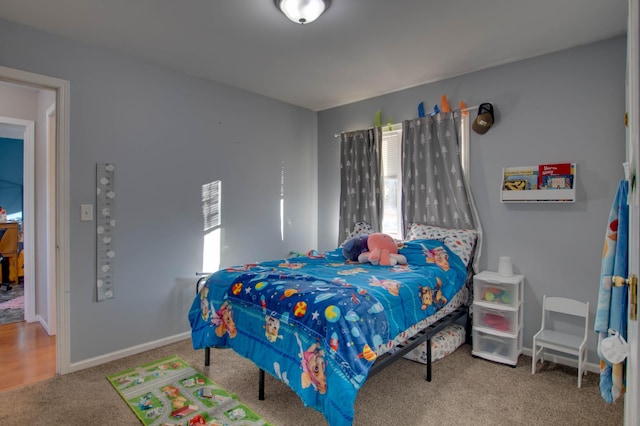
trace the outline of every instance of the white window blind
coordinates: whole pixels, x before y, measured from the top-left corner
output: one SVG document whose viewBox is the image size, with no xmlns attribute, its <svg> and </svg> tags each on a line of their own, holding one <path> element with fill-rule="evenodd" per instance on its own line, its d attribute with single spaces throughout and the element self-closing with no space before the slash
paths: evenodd
<svg viewBox="0 0 640 426">
<path fill-rule="evenodd" d="M 202 200 L 204 224 L 204 231 L 207 231 L 213 228 L 220 226 L 221 220 L 221 181 L 216 181 L 202 185 Z"/>
</svg>

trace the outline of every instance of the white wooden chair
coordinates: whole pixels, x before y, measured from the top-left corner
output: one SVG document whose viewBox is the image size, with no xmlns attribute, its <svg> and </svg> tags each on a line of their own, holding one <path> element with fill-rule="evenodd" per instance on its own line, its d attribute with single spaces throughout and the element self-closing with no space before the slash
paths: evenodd
<svg viewBox="0 0 640 426">
<path fill-rule="evenodd" d="M 536 364 L 538 359 L 543 362 L 543 352 L 547 349 L 572 355 L 578 357 L 578 388 L 581 388 L 582 374 L 586 374 L 587 352 L 587 337 L 589 310 L 589 303 L 582 302 L 572 299 L 561 297 L 547 297 L 546 294 L 543 298 L 542 319 L 541 329 L 533 336 L 532 355 L 532 374 L 536 373 Z M 546 319 L 550 312 L 560 313 L 569 316 L 584 318 L 584 333 L 580 335 L 558 331 L 552 327 L 551 321 Z"/>
</svg>

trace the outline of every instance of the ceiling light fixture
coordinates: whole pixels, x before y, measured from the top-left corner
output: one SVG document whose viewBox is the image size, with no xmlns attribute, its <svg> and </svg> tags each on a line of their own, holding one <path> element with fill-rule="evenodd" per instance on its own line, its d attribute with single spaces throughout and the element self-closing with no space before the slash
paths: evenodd
<svg viewBox="0 0 640 426">
<path fill-rule="evenodd" d="M 273 0 L 276 6 L 287 18 L 296 23 L 301 24 L 306 24 L 314 21 L 329 8 L 332 0 Z"/>
</svg>

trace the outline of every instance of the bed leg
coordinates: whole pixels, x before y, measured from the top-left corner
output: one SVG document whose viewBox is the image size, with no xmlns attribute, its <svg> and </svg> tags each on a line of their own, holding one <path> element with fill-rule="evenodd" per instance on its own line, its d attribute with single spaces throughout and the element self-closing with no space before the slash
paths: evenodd
<svg viewBox="0 0 640 426">
<path fill-rule="evenodd" d="M 206 347 L 205 350 L 205 360 L 204 362 L 205 366 L 209 366 L 210 364 L 210 347 Z"/>
<path fill-rule="evenodd" d="M 259 369 L 259 400 L 263 400 L 265 399 L 264 395 L 265 373 L 263 369 Z"/>
<path fill-rule="evenodd" d="M 432 356 L 431 343 L 431 339 L 427 339 L 426 343 L 427 355 L 427 375 L 426 380 L 431 383 L 432 369 Z"/>
</svg>

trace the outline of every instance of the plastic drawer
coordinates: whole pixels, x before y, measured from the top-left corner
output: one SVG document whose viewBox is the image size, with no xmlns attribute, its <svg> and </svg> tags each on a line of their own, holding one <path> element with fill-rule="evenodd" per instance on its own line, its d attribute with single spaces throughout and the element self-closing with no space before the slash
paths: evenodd
<svg viewBox="0 0 640 426">
<path fill-rule="evenodd" d="M 503 359 L 512 360 L 516 359 L 518 354 L 517 342 L 517 338 L 508 338 L 495 336 L 478 330 L 473 330 L 473 350 L 474 354 L 479 356 L 486 355 L 490 357 L 503 358 Z"/>
<path fill-rule="evenodd" d="M 494 303 L 503 306 L 509 306 L 515 308 L 518 306 L 519 296 L 518 291 L 520 286 L 502 283 L 488 279 L 480 279 L 476 278 L 474 281 L 474 294 L 475 300 L 490 303 Z"/>
<path fill-rule="evenodd" d="M 478 327 L 485 328 L 505 333 L 514 334 L 518 331 L 518 311 L 512 311 L 488 308 L 474 303 L 473 322 L 474 328 Z"/>
</svg>

